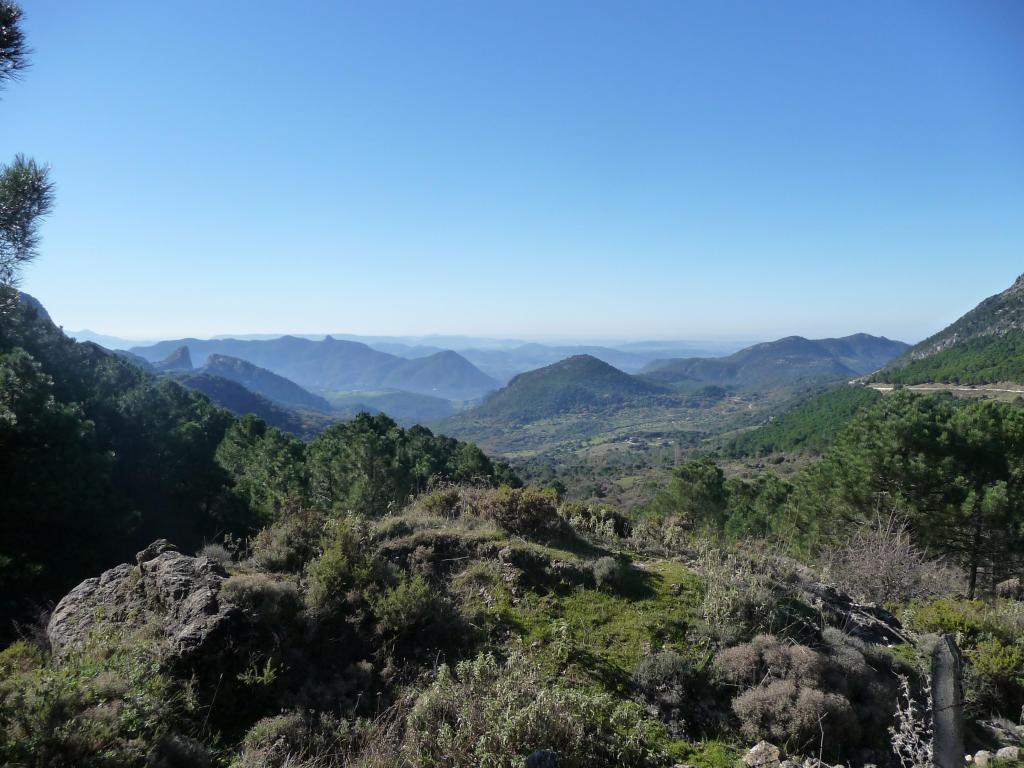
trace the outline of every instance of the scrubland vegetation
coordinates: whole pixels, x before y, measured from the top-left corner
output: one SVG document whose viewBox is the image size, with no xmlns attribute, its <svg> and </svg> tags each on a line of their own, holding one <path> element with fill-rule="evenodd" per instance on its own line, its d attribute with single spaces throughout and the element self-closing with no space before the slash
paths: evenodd
<svg viewBox="0 0 1024 768">
<path fill-rule="evenodd" d="M 535 750 L 555 751 L 568 766 L 729 766 L 751 743 L 765 738 L 789 753 L 852 763 L 892 764 L 889 734 L 902 675 L 919 694 L 931 636 L 955 632 L 965 652 L 972 744 L 992 741 L 984 722 L 1014 721 L 1024 703 L 1024 612 L 1015 594 L 998 595 L 994 585 L 1020 570 L 1022 411 L 1015 405 L 896 393 L 855 416 L 822 459 L 789 482 L 768 474 L 755 481 L 730 480 L 710 458 L 680 464 L 668 485 L 639 513 L 561 497 L 555 489 L 517 487 L 516 476 L 472 446 L 365 414 L 305 444 L 251 417 L 234 419 L 170 382 L 158 383 L 120 359 L 74 344 L 26 308 L 7 327 L 4 367 L 9 414 L 3 428 L 12 514 L 4 517 L 6 619 L 21 617 L 20 631 L 0 657 L 0 756 L 11 765 L 440 766 L 520 766 Z M 223 569 L 217 600 L 244 615 L 227 663 L 181 665 L 159 628 L 168 606 L 147 603 L 140 621 L 97 621 L 86 642 L 57 653 L 33 624 L 28 597 L 56 599 L 75 582 L 125 559 L 164 528 L 177 527 L 180 546 Z M 883 605 L 902 622 L 886 637 L 860 636 L 820 596 L 819 581 L 838 586 L 856 600 Z M 90 546 L 85 563 L 70 557 L 81 540 L 58 544 L 27 523 L 39 508 L 58 514 L 106 547 Z M 59 456 L 34 447 L 67 445 L 93 461 L 108 461 L 100 484 L 89 461 L 57 463 Z M 52 500 L 32 506 L 49 465 Z"/>
</svg>

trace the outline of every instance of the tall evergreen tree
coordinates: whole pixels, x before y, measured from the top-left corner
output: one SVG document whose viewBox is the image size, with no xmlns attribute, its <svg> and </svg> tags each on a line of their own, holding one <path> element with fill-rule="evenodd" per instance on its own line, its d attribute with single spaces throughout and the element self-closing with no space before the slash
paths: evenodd
<svg viewBox="0 0 1024 768">
<path fill-rule="evenodd" d="M 14 290 L 21 268 L 37 255 L 39 221 L 52 209 L 54 195 L 49 169 L 19 154 L 8 164 L 0 165 L 0 311 L 9 310 L 18 297 Z M 0 0 L 0 89 L 13 79 L 17 79 L 28 66 L 28 51 L 21 26 L 22 10 L 16 3 Z"/>
</svg>

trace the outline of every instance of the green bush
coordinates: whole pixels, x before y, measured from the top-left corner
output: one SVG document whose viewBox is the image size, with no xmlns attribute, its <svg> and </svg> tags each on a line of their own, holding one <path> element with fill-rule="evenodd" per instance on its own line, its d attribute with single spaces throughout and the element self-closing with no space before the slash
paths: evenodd
<svg viewBox="0 0 1024 768">
<path fill-rule="evenodd" d="M 294 582 L 275 578 L 263 573 L 232 575 L 222 586 L 220 595 L 223 600 L 237 605 L 259 621 L 268 626 L 288 625 L 295 621 L 301 610 L 302 603 L 298 588 Z"/>
<path fill-rule="evenodd" d="M 557 512 L 557 495 L 552 489 L 516 488 L 504 486 L 496 490 L 480 494 L 478 502 L 480 513 L 493 520 L 502 528 L 510 533 L 530 538 L 558 536 L 563 530 L 562 521 Z"/>
<path fill-rule="evenodd" d="M 704 581 L 704 594 L 700 609 L 707 630 L 723 642 L 732 642 L 765 632 L 773 632 L 792 624 L 788 609 L 792 597 L 791 590 L 787 585 L 789 574 L 782 572 L 770 556 L 759 553 L 750 554 L 726 550 L 709 541 L 698 542 L 697 569 Z"/>
<path fill-rule="evenodd" d="M 262 569 L 271 571 L 298 572 L 318 554 L 325 522 L 323 516 L 318 512 L 310 510 L 301 510 L 288 513 L 270 526 L 260 531 L 251 542 L 251 556 L 254 563 Z"/>
<path fill-rule="evenodd" d="M 196 555 L 200 557 L 205 557 L 216 562 L 223 567 L 227 566 L 231 563 L 233 558 L 231 552 L 223 545 L 219 543 L 208 543 L 203 546 Z"/>
<path fill-rule="evenodd" d="M 711 686 L 695 668 L 691 660 L 671 649 L 644 656 L 637 664 L 632 679 L 640 701 L 664 722 L 668 723 L 674 736 L 685 734 L 692 713 L 698 710 L 692 699 L 698 697 L 702 701 L 707 701 Z"/>
<path fill-rule="evenodd" d="M 231 764 L 231 768 L 301 768 L 319 766 L 337 765 L 348 749 L 350 738 L 349 724 L 328 713 L 289 712 L 259 720 L 246 734 L 242 742 L 240 753 Z"/>
<path fill-rule="evenodd" d="M 385 591 L 372 605 L 382 631 L 391 635 L 405 637 L 419 630 L 423 630 L 442 620 L 447 612 L 447 605 L 434 587 L 420 574 L 410 577 L 403 577 L 398 585 Z"/>
<path fill-rule="evenodd" d="M 463 495 L 459 487 L 451 485 L 445 485 L 423 494 L 417 501 L 418 505 L 430 514 L 441 518 L 454 518 L 462 515 Z"/>
<path fill-rule="evenodd" d="M 384 579 L 387 573 L 386 565 L 374 556 L 370 548 L 370 531 L 365 521 L 353 514 L 329 520 L 321 544 L 322 551 L 319 557 L 309 562 L 306 568 L 306 604 L 314 615 L 323 615 L 339 607 L 347 598 L 350 590 L 367 586 Z"/>
<path fill-rule="evenodd" d="M 954 634 L 968 662 L 965 675 L 965 698 L 970 709 L 977 713 L 995 713 L 1017 719 L 1024 705 L 1024 602 L 1001 600 L 991 604 L 978 600 L 944 598 L 909 607 L 903 614 L 903 618 L 913 629 L 923 632 Z"/>
<path fill-rule="evenodd" d="M 609 556 L 605 556 L 596 560 L 592 566 L 592 570 L 596 586 L 600 589 L 606 589 L 613 590 L 621 585 L 623 574 L 623 566 L 615 557 Z"/>
<path fill-rule="evenodd" d="M 407 721 L 405 756 L 411 765 L 426 768 L 521 768 L 527 756 L 538 749 L 558 752 L 562 768 L 601 768 L 666 765 L 667 757 L 656 747 L 664 732 L 658 724 L 644 718 L 641 708 L 630 702 L 621 702 L 602 692 L 573 688 L 546 680 L 532 660 L 517 652 L 502 665 L 489 653 L 459 664 L 454 671 L 443 665 L 431 686 L 419 696 Z"/>
<path fill-rule="evenodd" d="M 1007 644 L 996 638 L 980 641 L 969 653 L 969 658 L 976 671 L 982 676 L 1000 684 L 1024 685 L 1024 651 L 1017 645 Z"/>
<path fill-rule="evenodd" d="M 992 621 L 991 611 L 983 601 L 952 598 L 942 598 L 912 608 L 911 620 L 914 627 L 922 631 L 941 633 L 947 632 L 959 635 L 964 642 L 971 643 L 984 634 L 1001 633 L 997 623 Z"/>
<path fill-rule="evenodd" d="M 608 506 L 586 502 L 574 501 L 563 503 L 557 510 L 559 515 L 575 530 L 582 533 L 586 533 L 605 538 L 628 538 L 632 533 L 632 525 L 630 520 L 618 511 Z"/>
<path fill-rule="evenodd" d="M 151 751 L 178 728 L 188 730 L 192 704 L 183 691 L 164 671 L 148 637 L 112 635 L 94 636 L 86 646 L 67 655 L 59 664 L 45 662 L 40 650 L 17 642 L 0 654 L 0 765 L 46 766 L 50 768 L 82 768 L 148 765 Z"/>
<path fill-rule="evenodd" d="M 985 712 L 997 712 L 1009 716 L 1020 712 L 1024 703 L 1024 652 L 1020 639 L 1015 643 L 1008 643 L 994 636 L 982 640 L 966 652 L 969 663 L 966 686 L 972 709 Z"/>
</svg>

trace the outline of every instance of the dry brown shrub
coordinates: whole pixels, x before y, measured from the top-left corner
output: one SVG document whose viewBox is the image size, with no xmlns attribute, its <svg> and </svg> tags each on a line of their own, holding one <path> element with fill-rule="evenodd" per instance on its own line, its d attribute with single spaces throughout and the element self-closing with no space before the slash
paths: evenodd
<svg viewBox="0 0 1024 768">
<path fill-rule="evenodd" d="M 845 543 L 825 551 L 821 560 L 820 567 L 825 580 L 833 582 L 858 599 L 881 604 L 925 599 L 936 596 L 963 593 L 965 584 L 962 571 L 943 560 L 933 557 L 924 549 L 915 544 L 908 523 L 895 511 L 860 522 L 854 527 Z"/>
</svg>

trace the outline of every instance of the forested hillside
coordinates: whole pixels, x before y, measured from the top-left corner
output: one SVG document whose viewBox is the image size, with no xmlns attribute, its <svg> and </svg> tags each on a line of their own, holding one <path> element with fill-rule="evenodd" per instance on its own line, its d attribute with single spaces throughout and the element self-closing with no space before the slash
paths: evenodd
<svg viewBox="0 0 1024 768">
<path fill-rule="evenodd" d="M 235 381 L 256 393 L 289 407 L 318 410 L 326 412 L 331 410 L 330 404 L 323 398 L 313 394 L 285 378 L 240 359 L 217 354 L 208 356 L 202 369 L 203 373 Z"/>
<path fill-rule="evenodd" d="M 606 408 L 622 404 L 633 398 L 667 394 L 669 390 L 628 375 L 592 356 L 578 355 L 540 369 L 521 374 L 512 379 L 506 387 L 494 394 L 467 415 L 468 418 L 497 418 L 513 423 L 521 423 L 571 412 Z"/>
<path fill-rule="evenodd" d="M 803 451 L 821 453 L 828 449 L 848 423 L 861 411 L 878 400 L 881 395 L 875 390 L 861 386 L 842 385 L 817 395 L 812 395 L 798 405 L 772 418 L 766 423 L 725 441 L 722 451 L 729 456 L 761 456 L 779 452 Z"/>
<path fill-rule="evenodd" d="M 933 382 L 960 384 L 984 384 L 1002 382 L 1024 383 L 1024 274 L 1007 289 L 982 301 L 978 306 L 938 333 L 916 345 L 872 377 L 873 381 L 900 384 L 915 384 Z"/>
<path fill-rule="evenodd" d="M 714 384 L 749 389 L 763 389 L 801 382 L 846 380 L 874 371 L 908 348 L 906 344 L 865 334 L 857 334 L 843 338 L 811 340 L 795 336 L 751 346 L 724 358 L 687 358 L 655 361 L 644 368 L 641 373 L 651 380 L 675 385 Z"/>
<path fill-rule="evenodd" d="M 21 302 L 5 315 L 0 331 L 0 444 L 4 458 L 0 471 L 5 506 L 0 521 L 0 628 L 8 634 L 12 617 L 27 618 L 29 609 L 55 598 L 86 576 L 120 561 L 153 540 L 164 536 L 191 550 L 228 532 L 241 536 L 259 527 L 280 504 L 270 487 L 262 487 L 256 500 L 243 479 L 258 471 L 300 476 L 302 494 L 312 481 L 319 500 L 329 506 L 343 499 L 354 508 L 396 505 L 435 481 L 514 482 L 506 467 L 493 465 L 475 446 L 436 436 L 421 427 L 406 432 L 385 416 L 365 417 L 327 431 L 307 447 L 295 439 L 245 423 L 253 442 L 228 466 L 220 459 L 224 440 L 238 442 L 239 421 L 203 396 L 167 379 L 158 379 L 132 363 L 97 346 L 71 341 L 29 302 Z M 333 467 L 331 483 L 316 481 L 323 461 Z M 265 454 L 266 441 L 292 446 L 284 453 Z M 195 374 L 186 374 L 194 387 L 205 386 Z M 283 427 L 301 429 L 282 414 Z M 282 463 L 287 455 L 295 458 L 295 468 Z M 273 462 L 261 471 L 249 463 Z M 239 386 L 223 378 L 220 386 Z"/>
</svg>

